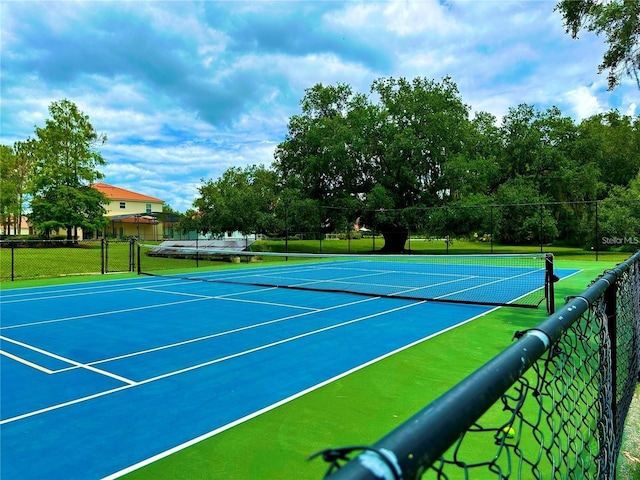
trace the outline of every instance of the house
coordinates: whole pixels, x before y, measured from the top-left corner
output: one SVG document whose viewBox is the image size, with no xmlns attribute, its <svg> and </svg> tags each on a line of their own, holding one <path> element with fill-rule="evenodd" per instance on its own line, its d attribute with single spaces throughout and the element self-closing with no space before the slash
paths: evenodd
<svg viewBox="0 0 640 480">
<path fill-rule="evenodd" d="M 21 236 L 33 235 L 33 229 L 28 223 L 26 216 L 20 216 L 20 223 L 18 231 L 15 231 L 14 218 L 9 216 L 6 221 L 2 228 L 2 235 L 5 236 L 23 235 Z"/>
<path fill-rule="evenodd" d="M 157 240 L 172 236 L 173 226 L 178 220 L 176 215 L 161 212 L 164 200 L 103 183 L 96 183 L 91 186 L 101 192 L 110 200 L 105 207 L 109 224 L 106 228 L 104 233 L 106 237 L 117 238 L 127 238 L 134 237 L 138 239 Z"/>
</svg>

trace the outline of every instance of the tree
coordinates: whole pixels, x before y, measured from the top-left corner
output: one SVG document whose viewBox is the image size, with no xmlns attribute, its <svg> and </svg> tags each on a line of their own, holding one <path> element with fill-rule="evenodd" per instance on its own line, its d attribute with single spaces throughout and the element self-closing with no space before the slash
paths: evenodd
<svg viewBox="0 0 640 480">
<path fill-rule="evenodd" d="M 613 90 L 620 83 L 620 79 L 624 73 L 635 78 L 640 89 L 640 3 L 636 0 L 561 0 L 555 8 L 560 11 L 563 17 L 567 33 L 570 33 L 573 38 L 578 38 L 579 31 L 584 28 L 599 35 L 604 34 L 609 47 L 599 67 L 599 74 L 608 69 L 608 82 L 609 90 Z"/>
<path fill-rule="evenodd" d="M 19 233 L 24 210 L 25 198 L 34 160 L 34 142 L 31 138 L 26 141 L 14 143 L 13 147 L 1 145 L 0 160 L 0 181 L 1 195 L 0 206 L 2 218 L 3 231 L 6 235 L 10 230 L 17 234 Z"/>
<path fill-rule="evenodd" d="M 495 231 L 496 239 L 500 242 L 514 245 L 535 243 L 539 242 L 548 243 L 555 239 L 558 235 L 557 224 L 547 206 L 543 205 L 549 199 L 539 193 L 532 181 L 520 176 L 509 180 L 499 187 L 495 198 L 500 207 L 495 209 Z"/>
<path fill-rule="evenodd" d="M 326 229 L 335 228 L 339 224 L 334 212 L 348 212 L 352 222 L 358 218 L 369 227 L 381 232 L 386 240 L 382 251 L 398 252 L 403 250 L 409 230 L 418 221 L 409 208 L 440 204 L 446 191 L 442 168 L 448 161 L 463 153 L 468 129 L 468 107 L 461 101 L 456 85 L 449 77 L 437 82 L 421 78 L 412 80 L 387 78 L 374 81 L 371 90 L 379 100 L 375 105 L 363 94 L 355 94 L 348 85 L 326 86 L 319 85 L 307 90 L 302 101 L 302 114 L 290 118 L 286 139 L 276 149 L 274 166 L 281 176 L 284 187 L 327 208 Z"/>
<path fill-rule="evenodd" d="M 582 142 L 586 144 L 582 152 L 596 163 L 601 173 L 601 180 L 609 190 L 613 186 L 627 186 L 640 170 L 640 116 L 634 117 L 622 115 L 614 110 L 609 112 L 595 115 L 582 121 L 579 127 Z"/>
<path fill-rule="evenodd" d="M 284 219 L 289 232 L 295 231 L 328 232 L 343 228 L 346 223 L 354 224 L 362 209 L 362 193 L 371 188 L 371 177 L 368 171 L 369 165 L 367 153 L 368 143 L 374 133 L 367 130 L 377 123 L 379 113 L 377 108 L 369 103 L 364 95 L 354 93 L 349 85 L 325 86 L 318 84 L 306 90 L 302 103 L 302 115 L 291 116 L 285 141 L 276 148 L 274 165 L 282 184 L 281 201 L 278 206 L 279 217 Z"/>
<path fill-rule="evenodd" d="M 638 247 L 638 242 L 640 238 L 640 171 L 635 178 L 631 181 L 627 187 L 614 186 L 610 194 L 600 205 L 598 220 L 598 231 L 600 238 L 595 241 L 601 242 L 606 246 L 620 246 L 623 250 L 635 251 Z"/>
<path fill-rule="evenodd" d="M 95 131 L 87 116 L 81 112 L 73 102 L 66 99 L 50 104 L 49 111 L 51 118 L 47 119 L 44 128 L 35 127 L 36 138 L 32 146 L 35 159 L 33 167 L 31 212 L 30 218 L 33 225 L 46 233 L 61 228 L 66 229 L 68 239 L 74 238 L 78 227 L 88 230 L 100 229 L 106 225 L 104 205 L 109 202 L 103 194 L 90 187 L 93 182 L 103 177 L 98 168 L 107 164 L 95 147 L 106 142 L 106 136 Z"/>
<path fill-rule="evenodd" d="M 261 166 L 248 166 L 243 169 L 238 167 L 234 167 L 227 169 L 219 179 L 206 181 L 199 189 L 200 196 L 193 203 L 195 210 L 187 211 L 180 222 L 180 229 L 185 230 L 195 230 L 205 233 L 222 234 L 226 232 L 240 231 L 244 234 L 255 233 L 267 233 L 279 228 L 276 224 L 274 211 L 277 203 L 277 178 L 276 173 Z"/>
<path fill-rule="evenodd" d="M 11 231 L 11 227 L 15 226 L 14 219 L 17 208 L 17 191 L 16 184 L 13 177 L 16 166 L 16 157 L 11 146 L 4 145 L 0 145 L 0 216 L 2 224 L 2 232 L 5 236 Z"/>
<path fill-rule="evenodd" d="M 477 112 L 470 124 L 470 129 L 464 149 L 464 155 L 456 155 L 443 165 L 444 182 L 449 192 L 449 197 L 452 202 L 458 202 L 468 196 L 483 195 L 491 195 L 504 179 L 504 173 L 501 169 L 500 159 L 504 156 L 504 145 L 500 130 L 496 125 L 496 117 L 486 112 Z"/>
</svg>

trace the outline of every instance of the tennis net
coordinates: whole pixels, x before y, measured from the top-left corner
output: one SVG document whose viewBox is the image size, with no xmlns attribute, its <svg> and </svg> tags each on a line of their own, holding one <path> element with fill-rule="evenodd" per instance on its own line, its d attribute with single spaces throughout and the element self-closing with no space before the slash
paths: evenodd
<svg viewBox="0 0 640 480">
<path fill-rule="evenodd" d="M 499 306 L 538 307 L 546 300 L 547 309 L 553 311 L 553 254 L 493 255 L 457 255 L 321 254 L 261 252 L 185 247 L 170 245 L 138 245 L 138 274 L 159 275 L 198 281 L 315 291 L 325 291 L 394 298 Z"/>
</svg>

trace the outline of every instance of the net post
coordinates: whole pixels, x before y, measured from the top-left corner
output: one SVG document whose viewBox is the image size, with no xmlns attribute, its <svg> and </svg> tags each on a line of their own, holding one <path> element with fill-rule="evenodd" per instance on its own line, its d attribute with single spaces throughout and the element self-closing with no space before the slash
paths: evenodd
<svg viewBox="0 0 640 480">
<path fill-rule="evenodd" d="M 554 273 L 553 254 L 547 253 L 545 256 L 545 292 L 547 311 L 548 314 L 553 314 L 555 311 L 555 291 L 554 284 L 557 278 Z"/>
<path fill-rule="evenodd" d="M 140 275 L 141 273 L 141 246 L 138 242 L 137 247 L 137 274 Z"/>
</svg>

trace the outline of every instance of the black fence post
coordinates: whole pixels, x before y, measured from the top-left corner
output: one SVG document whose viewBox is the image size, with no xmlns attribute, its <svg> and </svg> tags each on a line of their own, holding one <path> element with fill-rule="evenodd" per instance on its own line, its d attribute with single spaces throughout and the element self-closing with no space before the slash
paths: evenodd
<svg viewBox="0 0 640 480">
<path fill-rule="evenodd" d="M 285 202 L 284 206 L 285 222 L 285 252 L 289 252 L 288 247 L 289 227 L 287 204 Z"/>
<path fill-rule="evenodd" d="M 542 202 L 539 206 L 539 233 L 540 249 L 540 253 L 543 253 L 543 212 L 544 210 Z"/>
<path fill-rule="evenodd" d="M 598 226 L 598 202 L 596 199 L 595 204 L 595 249 L 596 261 L 598 261 L 599 247 Z"/>
<path fill-rule="evenodd" d="M 14 242 L 10 242 L 11 258 L 11 281 L 15 281 L 15 244 Z"/>
<path fill-rule="evenodd" d="M 611 381 L 612 403 L 611 407 L 614 432 L 618 432 L 617 397 L 617 288 L 617 283 L 613 282 L 604 292 L 605 312 L 607 318 L 608 330 L 608 335 L 610 343 L 611 353 Z"/>
<path fill-rule="evenodd" d="M 101 241 L 101 274 L 105 274 L 108 270 L 107 261 L 108 263 L 108 244 L 104 238 L 102 238 Z"/>
<path fill-rule="evenodd" d="M 196 247 L 196 252 L 195 256 L 196 264 L 196 268 L 200 267 L 199 266 L 199 240 L 197 236 L 195 241 Z"/>
<path fill-rule="evenodd" d="M 132 237 L 130 240 L 129 253 L 129 271 L 134 273 L 135 269 L 135 241 Z"/>
<path fill-rule="evenodd" d="M 450 237 L 448 233 L 446 232 L 449 232 L 448 224 L 449 218 L 448 209 L 445 205 L 444 209 L 445 217 L 445 252 L 447 256 L 449 253 L 449 247 Z"/>
<path fill-rule="evenodd" d="M 372 235 L 372 252 L 375 252 L 375 240 L 377 233 L 376 210 L 374 210 L 373 213 L 373 219 L 372 224 L 373 222 Z"/>
<path fill-rule="evenodd" d="M 490 248 L 492 255 L 494 252 L 494 246 L 493 242 L 494 232 L 493 233 L 494 227 L 494 223 L 493 210 L 494 206 L 492 204 L 490 207 Z"/>
</svg>

